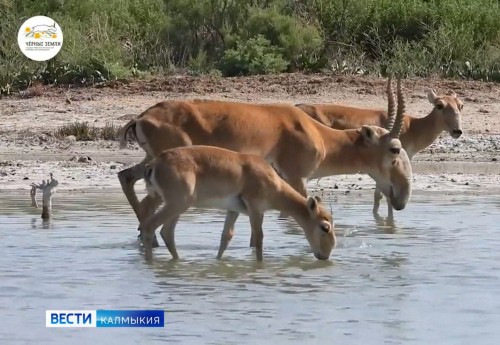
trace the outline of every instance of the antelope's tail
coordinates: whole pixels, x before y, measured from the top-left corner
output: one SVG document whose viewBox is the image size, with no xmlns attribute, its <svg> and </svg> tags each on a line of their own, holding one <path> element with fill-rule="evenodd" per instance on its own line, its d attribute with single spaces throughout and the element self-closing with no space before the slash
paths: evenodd
<svg viewBox="0 0 500 345">
<path fill-rule="evenodd" d="M 136 139 L 136 119 L 132 119 L 122 128 L 119 134 L 120 144 L 119 148 L 121 149 L 125 149 L 127 145 L 127 136 L 129 132 L 131 132 L 134 138 L 135 141 Z"/>
</svg>

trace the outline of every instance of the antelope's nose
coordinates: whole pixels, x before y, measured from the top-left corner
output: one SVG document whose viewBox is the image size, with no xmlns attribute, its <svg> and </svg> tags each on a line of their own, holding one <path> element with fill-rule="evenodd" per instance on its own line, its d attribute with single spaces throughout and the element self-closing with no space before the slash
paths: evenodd
<svg viewBox="0 0 500 345">
<path fill-rule="evenodd" d="M 323 256 L 318 253 L 314 253 L 315 258 L 319 260 L 326 260 L 329 258 L 324 256 Z"/>
<path fill-rule="evenodd" d="M 400 211 L 404 209 L 406 205 L 402 203 L 396 202 L 394 203 L 393 204 L 393 208 L 398 211 Z"/>
<path fill-rule="evenodd" d="M 452 135 L 454 138 L 458 138 L 463 134 L 462 130 L 458 129 L 456 129 L 452 131 Z"/>
<path fill-rule="evenodd" d="M 400 152 L 400 148 L 391 148 L 390 151 L 394 154 L 399 154 Z"/>
</svg>

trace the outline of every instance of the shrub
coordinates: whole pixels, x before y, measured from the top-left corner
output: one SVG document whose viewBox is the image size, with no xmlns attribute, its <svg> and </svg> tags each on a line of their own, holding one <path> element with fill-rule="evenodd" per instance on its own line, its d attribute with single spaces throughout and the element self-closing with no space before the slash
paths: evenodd
<svg viewBox="0 0 500 345">
<path fill-rule="evenodd" d="M 62 139 L 68 136 L 75 136 L 76 140 L 83 141 L 91 141 L 96 139 L 98 135 L 98 131 L 94 126 L 90 126 L 87 122 L 75 122 L 70 124 L 64 125 L 58 129 L 54 132 L 54 136 L 59 139 Z"/>
<path fill-rule="evenodd" d="M 192 59 L 196 59 L 202 54 L 206 54 L 208 63 L 216 61 L 222 56 L 226 47 L 226 38 L 240 25 L 244 22 L 247 16 L 248 2 L 244 0 L 165 0 L 168 16 L 170 19 L 169 24 L 165 32 L 165 39 L 172 48 L 174 62 L 179 65 L 184 66 Z"/>
<path fill-rule="evenodd" d="M 117 126 L 110 122 L 106 123 L 105 127 L 101 128 L 89 125 L 88 122 L 75 122 L 68 124 L 64 125 L 54 131 L 54 137 L 59 139 L 63 139 L 69 136 L 74 136 L 77 141 L 93 141 L 101 139 L 102 140 L 117 140 L 121 128 Z"/>
<path fill-rule="evenodd" d="M 0 0 L 0 11 L 2 15 L 2 24 L 0 28 L 0 93 L 7 93 L 27 87 L 37 79 L 47 83 L 74 83 L 84 85 L 107 81 L 111 79 L 132 76 L 137 70 L 169 68 L 171 63 L 169 50 L 166 41 L 159 39 L 167 21 L 163 0 L 98 1 L 54 0 L 43 2 Z M 56 58 L 48 62 L 37 62 L 29 60 L 20 51 L 17 45 L 17 31 L 23 20 L 42 13 L 53 18 L 62 26 L 64 37 L 63 48 Z"/>
<path fill-rule="evenodd" d="M 186 68 L 193 73 L 215 73 L 214 68 L 219 67 L 225 75 L 252 74 L 299 70 L 317 70 L 329 67 L 336 73 L 384 73 L 388 70 L 400 70 L 408 75 L 438 75 L 452 77 L 497 80 L 499 75 L 500 27 L 500 2 L 496 0 L 356 0 L 251 0 L 121 0 L 93 1 L 63 0 L 32 1 L 0 0 L 1 23 L 0 28 L 0 95 L 29 87 L 35 83 L 68 83 L 82 85 L 102 83 L 119 78 L 135 77 L 149 73 L 167 73 L 178 67 Z M 27 59 L 19 50 L 16 39 L 19 26 L 27 18 L 41 13 L 53 18 L 63 27 L 64 37 L 63 50 L 50 62 L 37 62 Z"/>
<path fill-rule="evenodd" d="M 265 9 L 251 8 L 248 18 L 236 34 L 239 41 L 246 40 L 260 36 L 269 41 L 270 45 L 279 48 L 284 60 L 289 64 L 296 66 L 300 68 L 309 62 L 307 57 L 320 51 L 323 47 L 323 41 L 319 30 L 317 26 L 303 22 L 300 18 L 294 17 L 290 15 L 281 14 L 277 7 Z"/>
<path fill-rule="evenodd" d="M 305 7 L 311 17 L 319 22 L 327 43 L 327 55 L 335 67 L 344 71 L 360 71 L 383 72 L 388 68 L 402 71 L 409 75 L 427 76 L 431 74 L 455 77 L 483 78 L 487 74 L 492 78 L 499 73 L 496 53 L 500 47 L 500 3 L 495 0 L 480 0 L 472 2 L 464 0 L 419 0 L 411 1 L 371 0 L 348 1 L 344 0 L 308 0 Z M 481 65 L 484 72 L 475 74 L 469 71 L 466 62 L 476 61 L 476 66 Z M 483 62 L 479 63 L 481 55 Z"/>
<path fill-rule="evenodd" d="M 118 140 L 118 135 L 120 134 L 121 128 L 120 126 L 115 125 L 111 122 L 107 122 L 104 127 L 100 129 L 100 139 L 105 140 L 111 140 L 113 141 Z"/>
<path fill-rule="evenodd" d="M 256 37 L 243 41 L 237 41 L 235 49 L 230 49 L 226 50 L 220 67 L 225 76 L 259 74 L 278 73 L 283 71 L 287 68 L 287 63 L 284 59 L 278 48 L 272 46 L 269 40 L 258 34 Z"/>
</svg>

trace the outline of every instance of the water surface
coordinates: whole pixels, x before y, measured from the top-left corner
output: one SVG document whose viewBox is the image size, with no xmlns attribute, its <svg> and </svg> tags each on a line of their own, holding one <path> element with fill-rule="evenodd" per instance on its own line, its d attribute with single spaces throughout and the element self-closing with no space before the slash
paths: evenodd
<svg viewBox="0 0 500 345">
<path fill-rule="evenodd" d="M 53 218 L 49 224 L 41 222 L 39 210 L 31 209 L 27 192 L 19 194 L 0 194 L 0 316 L 0 344 L 88 344 L 92 342 L 112 344 L 154 344 L 163 342 L 189 344 L 434 344 L 497 344 L 500 334 L 500 232 L 500 200 L 494 196 L 482 197 L 430 194 L 413 196 L 407 209 L 397 213 L 394 228 L 375 220 L 371 214 L 371 195 L 348 202 L 325 201 L 332 204 L 339 243 L 330 261 L 317 261 L 309 251 L 305 238 L 292 222 L 278 220 L 276 211 L 266 214 L 264 229 L 264 264 L 257 265 L 252 251 L 248 246 L 250 230 L 247 217 L 238 219 L 236 235 L 221 262 L 215 259 L 224 217 L 221 212 L 192 210 L 182 217 L 176 232 L 176 241 L 181 261 L 172 262 L 165 246 L 155 250 L 154 264 L 146 264 L 135 239 L 137 223 L 124 197 L 119 193 L 59 193 L 55 195 Z M 45 309 L 165 309 L 165 328 L 80 329 L 45 328 Z"/>
</svg>

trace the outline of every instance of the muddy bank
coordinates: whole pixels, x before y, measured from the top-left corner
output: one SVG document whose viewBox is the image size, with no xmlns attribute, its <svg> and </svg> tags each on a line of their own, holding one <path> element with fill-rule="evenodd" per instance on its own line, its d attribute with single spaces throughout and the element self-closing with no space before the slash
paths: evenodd
<svg viewBox="0 0 500 345">
<path fill-rule="evenodd" d="M 61 126 L 78 120 L 100 128 L 110 123 L 120 126 L 160 100 L 182 98 L 229 99 L 250 102 L 285 102 L 294 104 L 304 102 L 334 102 L 380 108 L 386 108 L 385 79 L 361 77 L 335 77 L 323 75 L 283 74 L 284 75 L 232 78 L 194 77 L 178 76 L 126 83 L 116 82 L 109 87 L 70 89 L 51 87 L 39 87 L 36 94 L 29 90 L 17 95 L 0 99 L 0 190 L 28 189 L 31 182 L 38 182 L 52 172 L 60 182 L 60 190 L 118 188 L 117 171 L 141 159 L 144 155 L 137 145 L 131 145 L 125 150 L 118 150 L 118 143 L 113 141 L 94 141 L 84 142 L 55 138 L 52 133 Z M 431 87 L 439 93 L 453 89 L 464 102 L 463 119 L 464 136 L 456 140 L 445 133 L 431 146 L 414 157 L 415 191 L 460 191 L 473 194 L 478 186 L 490 186 L 489 190 L 497 190 L 500 183 L 500 87 L 493 83 L 420 79 L 405 80 L 405 94 L 407 98 L 407 112 L 415 116 L 425 116 L 432 108 L 426 97 L 426 91 Z M 339 193 L 374 189 L 373 181 L 365 175 L 335 176 L 321 181 L 319 187 Z M 86 164 L 69 160 L 74 156 L 92 158 Z M 310 188 L 315 188 L 316 182 L 310 182 Z"/>
<path fill-rule="evenodd" d="M 0 138 L 0 160 L 9 160 L 13 159 L 28 160 L 36 159 L 41 160 L 58 158 L 65 159 L 69 156 L 80 155 L 86 155 L 94 157 L 98 160 L 104 160 L 113 158 L 120 160 L 126 160 L 132 157 L 139 160 L 143 153 L 137 144 L 129 144 L 128 150 L 119 150 L 117 141 L 77 141 L 59 140 L 48 134 L 32 129 L 19 132 L 14 131 L 2 134 Z M 500 161 L 500 134 L 464 134 L 460 139 L 453 139 L 444 132 L 431 146 L 417 154 L 414 158 L 414 162 L 496 162 Z"/>
<path fill-rule="evenodd" d="M 117 176 L 117 172 L 132 165 L 135 160 L 134 155 L 120 161 L 115 160 L 113 156 L 85 162 L 62 160 L 58 157 L 52 156 L 43 161 L 37 160 L 6 160 L 0 161 L 0 190 L 7 191 L 26 190 L 27 199 L 29 195 L 29 185 L 34 182 L 40 182 L 52 173 L 59 182 L 58 190 L 89 192 L 101 190 L 120 190 L 120 186 Z M 474 195 L 481 189 L 483 193 L 500 193 L 500 165 L 492 163 L 476 163 L 452 162 L 440 163 L 416 162 L 414 166 L 413 193 L 424 192 L 459 192 Z M 355 174 L 353 175 L 340 175 L 322 179 L 309 181 L 308 188 L 312 191 L 340 194 L 356 193 L 360 191 L 372 191 L 375 185 L 373 180 L 366 175 Z M 139 182 L 137 186 L 139 192 L 144 190 L 143 182 Z"/>
</svg>

